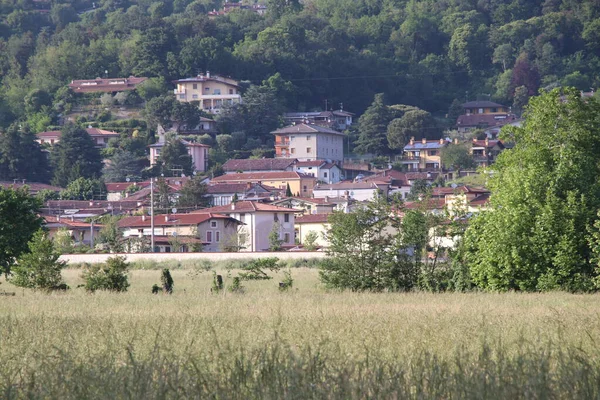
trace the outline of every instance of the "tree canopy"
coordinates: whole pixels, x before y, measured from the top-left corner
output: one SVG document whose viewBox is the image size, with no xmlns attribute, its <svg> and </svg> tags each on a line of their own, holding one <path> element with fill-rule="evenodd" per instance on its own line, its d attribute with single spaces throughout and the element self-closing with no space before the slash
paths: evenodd
<svg viewBox="0 0 600 400">
<path fill-rule="evenodd" d="M 490 177 L 491 209 L 474 218 L 466 233 L 464 244 L 464 260 L 468 266 L 474 283 L 481 288 L 492 290 L 521 290 L 530 291 L 560 289 L 572 291 L 591 290 L 597 287 L 598 265 L 598 212 L 600 208 L 600 165 L 597 161 L 600 156 L 600 103 L 595 99 L 584 99 L 576 89 L 555 89 L 530 100 L 524 126 L 505 131 L 505 138 L 515 141 L 515 148 L 502 153 L 493 167 L 494 172 Z"/>
</svg>

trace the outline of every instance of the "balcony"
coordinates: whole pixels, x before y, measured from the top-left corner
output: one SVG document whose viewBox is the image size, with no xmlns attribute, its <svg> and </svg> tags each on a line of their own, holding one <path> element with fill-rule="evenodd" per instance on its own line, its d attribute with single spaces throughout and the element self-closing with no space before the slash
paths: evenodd
<svg viewBox="0 0 600 400">
<path fill-rule="evenodd" d="M 174 89 L 173 91 L 175 95 L 185 94 L 186 92 L 185 88 L 180 88 L 182 89 Z"/>
<path fill-rule="evenodd" d="M 279 141 L 276 141 L 275 144 L 276 147 L 281 147 L 283 146 L 288 147 L 290 145 L 290 141 L 288 140 L 283 140 Z"/>
<path fill-rule="evenodd" d="M 406 156 L 398 156 L 394 159 L 398 162 L 407 163 L 412 163 L 410 164 L 416 163 L 420 163 L 421 159 L 421 157 L 420 156 L 404 155 Z"/>
</svg>

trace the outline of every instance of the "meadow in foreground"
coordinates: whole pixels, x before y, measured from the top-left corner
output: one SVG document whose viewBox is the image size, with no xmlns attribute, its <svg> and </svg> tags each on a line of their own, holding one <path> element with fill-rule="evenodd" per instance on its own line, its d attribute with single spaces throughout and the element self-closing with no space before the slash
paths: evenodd
<svg viewBox="0 0 600 400">
<path fill-rule="evenodd" d="M 211 293 L 212 273 L 183 270 L 172 271 L 176 289 L 173 295 L 152 295 L 149 288 L 159 281 L 160 271 L 133 271 L 130 276 L 131 287 L 126 294 L 100 293 L 90 295 L 79 289 L 49 295 L 16 289 L 4 281 L 0 288 L 18 292 L 16 297 L 0 297 L 0 398 L 111 398 L 286 399 L 361 398 L 600 398 L 600 297 L 596 295 L 546 294 L 479 294 L 373 293 L 327 292 L 320 286 L 316 269 L 292 269 L 295 280 L 292 291 L 281 293 L 276 286 L 282 274 L 269 281 L 244 282 L 245 294 Z M 63 275 L 72 288 L 80 283 L 78 270 L 66 270 Z"/>
</svg>

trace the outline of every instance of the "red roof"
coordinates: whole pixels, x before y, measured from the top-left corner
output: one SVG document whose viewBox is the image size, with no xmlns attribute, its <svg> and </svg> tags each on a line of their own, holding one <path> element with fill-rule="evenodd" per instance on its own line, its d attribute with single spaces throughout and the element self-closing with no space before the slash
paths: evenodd
<svg viewBox="0 0 600 400">
<path fill-rule="evenodd" d="M 58 224 L 63 225 L 70 228 L 83 228 L 90 229 L 92 224 L 84 222 L 70 219 L 66 218 L 59 218 L 51 216 L 44 215 L 43 218 L 46 224 Z M 104 225 L 94 224 L 94 228 L 101 229 Z"/>
<path fill-rule="evenodd" d="M 459 193 L 463 193 L 480 194 L 489 193 L 489 190 L 484 188 L 476 188 L 464 185 L 459 187 L 454 188 L 450 187 L 437 187 L 433 188 L 432 193 L 433 196 L 443 196 L 449 194 Z"/>
<path fill-rule="evenodd" d="M 478 196 L 469 202 L 470 205 L 475 206 L 484 206 L 488 204 L 489 202 L 490 197 L 490 193 L 486 193 Z"/>
<path fill-rule="evenodd" d="M 319 167 L 325 164 L 327 164 L 327 162 L 323 160 L 313 160 L 311 161 L 298 161 L 296 164 L 297 167 Z"/>
<path fill-rule="evenodd" d="M 187 214 L 162 214 L 154 216 L 154 227 L 167 226 L 182 226 L 197 225 L 211 219 L 227 219 L 234 220 L 233 218 L 220 214 L 216 214 L 203 210 L 199 212 Z M 119 221 L 118 225 L 122 228 L 135 227 L 151 227 L 151 217 L 143 215 L 145 216 L 139 216 L 127 217 Z"/>
<path fill-rule="evenodd" d="M 309 178 L 309 177 L 294 171 L 275 171 L 273 172 L 260 172 L 238 173 L 224 175 L 214 178 L 211 182 L 253 182 L 275 180 L 291 180 L 305 178 Z"/>
<path fill-rule="evenodd" d="M 299 210 L 251 201 L 238 201 L 238 202 L 223 206 L 217 206 L 193 212 L 191 213 L 202 212 L 231 213 L 234 212 L 246 212 L 250 213 L 255 212 L 284 212 L 291 213 L 296 212 L 300 212 L 303 210 Z"/>
<path fill-rule="evenodd" d="M 131 76 L 128 78 L 112 78 L 100 79 L 100 78 L 88 80 L 74 80 L 68 85 L 74 92 L 78 93 L 101 92 L 112 92 L 134 90 L 136 86 L 148 79 L 147 77 L 135 77 Z"/>
<path fill-rule="evenodd" d="M 431 198 L 425 200 L 419 201 L 407 202 L 404 204 L 404 208 L 409 209 L 419 209 L 423 207 L 428 210 L 437 209 L 443 209 L 445 206 L 445 198 Z"/>
<path fill-rule="evenodd" d="M 63 191 L 63 188 L 42 183 L 22 181 L 15 182 L 11 181 L 0 181 L 0 187 L 5 188 L 11 188 L 15 189 L 20 188 L 26 185 L 31 193 L 35 193 L 41 190 L 51 190 L 57 192 Z"/>
<path fill-rule="evenodd" d="M 151 184 L 148 182 L 114 182 L 112 183 L 104 183 L 108 193 L 121 192 L 127 190 L 130 186 L 135 185 L 141 188 L 145 188 Z"/>
<path fill-rule="evenodd" d="M 295 223 L 299 224 L 306 223 L 324 223 L 328 222 L 328 218 L 330 214 L 326 213 L 322 213 L 318 214 L 311 214 L 302 216 L 295 219 Z"/>
</svg>

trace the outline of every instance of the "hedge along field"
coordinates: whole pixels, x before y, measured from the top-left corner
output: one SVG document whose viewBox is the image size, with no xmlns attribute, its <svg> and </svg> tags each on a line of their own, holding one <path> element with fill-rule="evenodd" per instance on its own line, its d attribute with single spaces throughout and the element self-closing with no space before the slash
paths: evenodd
<svg viewBox="0 0 600 400">
<path fill-rule="evenodd" d="M 244 282 L 245 293 L 210 293 L 213 273 L 190 270 L 172 270 L 175 286 L 173 295 L 152 295 L 149 288 L 160 280 L 160 271 L 137 270 L 130 273 L 131 290 L 121 294 L 98 292 L 92 295 L 78 289 L 49 295 L 16 289 L 3 281 L 0 289 L 18 292 L 15 297 L 0 297 L 0 398 L 114 398 L 283 399 L 326 398 L 598 398 L 600 394 L 600 297 L 596 295 L 546 294 L 484 294 L 370 293 L 328 292 L 319 286 L 317 269 L 293 268 L 294 288 L 281 294 L 276 284 L 284 277 L 280 272 L 273 280 Z M 65 270 L 64 275 L 71 288 L 80 283 L 81 270 Z M 226 286 L 232 281 L 224 270 Z"/>
</svg>

